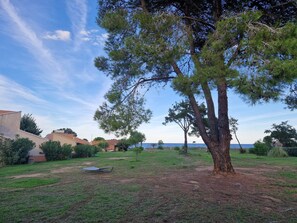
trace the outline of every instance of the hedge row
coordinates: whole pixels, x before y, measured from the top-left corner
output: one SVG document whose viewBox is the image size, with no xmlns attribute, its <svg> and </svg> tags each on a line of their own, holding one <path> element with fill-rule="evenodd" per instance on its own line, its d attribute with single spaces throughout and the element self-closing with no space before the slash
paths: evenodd
<svg viewBox="0 0 297 223">
<path fill-rule="evenodd" d="M 47 160 L 48 161 L 61 160 L 65 160 L 73 158 L 91 157 L 95 156 L 95 155 L 99 150 L 97 147 L 89 145 L 78 145 L 74 147 L 70 146 L 72 145 L 65 144 L 61 146 L 60 142 L 56 141 L 50 141 L 43 143 L 40 148 L 42 149 L 44 153 Z"/>
</svg>

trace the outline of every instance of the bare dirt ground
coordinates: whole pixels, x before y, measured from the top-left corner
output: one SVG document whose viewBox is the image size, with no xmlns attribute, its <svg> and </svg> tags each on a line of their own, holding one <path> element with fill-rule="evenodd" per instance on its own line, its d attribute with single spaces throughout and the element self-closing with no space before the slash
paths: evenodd
<svg viewBox="0 0 297 223">
<path fill-rule="evenodd" d="M 236 175 L 225 176 L 212 174 L 212 167 L 199 167 L 194 170 L 196 171 L 183 170 L 166 173 L 159 177 L 152 177 L 140 179 L 122 179 L 118 181 L 123 184 L 134 182 L 138 184 L 145 185 L 146 188 L 150 188 L 148 192 L 143 192 L 143 200 L 145 200 L 147 196 L 153 196 L 164 201 L 163 205 L 167 205 L 173 199 L 166 195 L 171 194 L 175 196 L 188 197 L 198 200 L 202 202 L 220 205 L 230 205 L 234 206 L 241 205 L 248 207 L 254 208 L 269 215 L 275 213 L 275 212 L 293 215 L 297 212 L 297 198 L 296 193 L 291 195 L 291 199 L 288 200 L 282 197 L 281 193 L 284 188 L 276 186 L 273 179 L 263 176 L 264 173 L 277 171 L 275 168 L 271 169 L 267 167 L 253 168 L 236 168 Z"/>
</svg>

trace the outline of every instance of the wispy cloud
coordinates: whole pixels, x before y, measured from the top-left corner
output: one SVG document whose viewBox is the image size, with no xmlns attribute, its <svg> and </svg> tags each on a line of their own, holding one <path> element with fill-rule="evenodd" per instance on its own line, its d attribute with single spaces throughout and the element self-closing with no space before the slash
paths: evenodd
<svg viewBox="0 0 297 223">
<path fill-rule="evenodd" d="M 67 1 L 67 7 L 68 15 L 71 21 L 73 33 L 74 35 L 74 45 L 76 50 L 78 50 L 82 41 L 82 36 L 81 31 L 85 30 L 86 29 L 87 17 L 87 4 L 86 0 L 75 0 L 71 1 Z"/>
<path fill-rule="evenodd" d="M 272 119 L 274 119 L 278 117 L 281 117 L 289 115 L 295 115 L 295 113 L 293 113 L 290 111 L 282 111 L 284 112 L 279 112 L 267 113 L 259 115 L 252 116 L 240 119 L 240 123 L 249 123 L 253 121 L 257 121 L 259 120 L 261 121 L 265 119 L 265 120 L 269 119 L 269 121 Z"/>
<path fill-rule="evenodd" d="M 90 42 L 92 45 L 99 46 L 104 46 L 106 41 L 107 41 L 109 34 L 107 33 L 99 34 L 99 30 L 95 29 L 91 29 L 93 30 L 83 30 L 80 32 L 81 36 L 81 40 L 86 42 Z"/>
<path fill-rule="evenodd" d="M 48 32 L 42 37 L 45 39 L 52 40 L 69 41 L 71 38 L 71 33 L 68 31 L 60 30 L 56 30 L 53 32 Z"/>
<path fill-rule="evenodd" d="M 4 76 L 0 74 L 0 93 L 1 97 L 0 102 L 2 98 L 3 99 L 12 98 L 12 99 L 16 98 L 20 98 L 27 101 L 34 103 L 46 103 L 46 101 L 41 98 L 37 97 L 35 92 L 27 88 L 12 80 L 7 78 Z"/>
<path fill-rule="evenodd" d="M 0 4 L 3 9 L 10 20 L 13 24 L 15 25 L 11 26 L 13 30 L 15 35 L 11 36 L 22 44 L 36 59 L 39 63 L 43 71 L 46 70 L 49 75 L 45 76 L 44 80 L 47 81 L 53 82 L 56 86 L 60 86 L 64 84 L 69 81 L 68 77 L 59 64 L 52 55 L 50 51 L 44 45 L 32 28 L 26 23 L 26 19 L 19 16 L 15 7 L 11 4 L 9 0 L 0 0 Z"/>
</svg>

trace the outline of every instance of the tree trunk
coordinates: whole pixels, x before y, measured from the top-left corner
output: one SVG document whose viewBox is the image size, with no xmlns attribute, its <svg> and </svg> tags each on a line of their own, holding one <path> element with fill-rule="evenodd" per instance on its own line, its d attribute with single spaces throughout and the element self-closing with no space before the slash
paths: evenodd
<svg viewBox="0 0 297 223">
<path fill-rule="evenodd" d="M 183 150 L 184 154 L 187 154 L 188 150 L 187 136 L 187 131 L 184 131 L 184 146 Z"/>
<path fill-rule="evenodd" d="M 243 150 L 243 149 L 239 140 L 235 132 L 234 133 L 235 137 L 239 145 L 241 153 Z"/>
<path fill-rule="evenodd" d="M 214 165 L 213 173 L 216 174 L 234 174 L 235 172 L 234 170 L 231 162 L 230 151 L 229 147 L 224 148 L 219 145 L 215 145 L 208 147 L 208 148 L 212 156 L 213 161 Z"/>
</svg>

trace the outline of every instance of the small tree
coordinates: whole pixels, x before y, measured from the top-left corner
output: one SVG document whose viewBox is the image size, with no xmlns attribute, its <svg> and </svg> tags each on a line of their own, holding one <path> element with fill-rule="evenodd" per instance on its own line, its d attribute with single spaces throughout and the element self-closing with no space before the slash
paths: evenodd
<svg viewBox="0 0 297 223">
<path fill-rule="evenodd" d="M 142 144 L 146 139 L 146 138 L 144 134 L 137 131 L 132 131 L 130 134 L 130 136 L 128 140 L 130 144 L 130 145 L 134 145 L 136 147 L 137 144 L 140 143 L 142 148 Z"/>
<path fill-rule="evenodd" d="M 272 140 L 278 140 L 283 146 L 284 147 L 296 147 L 297 145 L 297 133 L 295 128 L 288 124 L 288 121 L 284 121 L 286 122 L 282 122 L 279 124 L 273 124 L 271 130 L 265 130 L 265 133 L 269 133 Z"/>
<path fill-rule="evenodd" d="M 134 149 L 133 147 L 133 152 L 134 152 L 136 156 L 135 155 L 135 160 L 138 161 L 138 157 L 141 152 L 143 151 L 143 147 L 135 147 Z"/>
<path fill-rule="evenodd" d="M 168 116 L 165 117 L 165 121 L 163 124 L 165 125 L 171 122 L 175 122 L 183 131 L 184 135 L 184 145 L 183 150 L 184 148 L 184 153 L 187 154 L 188 146 L 187 135 L 188 137 L 188 132 L 192 123 L 193 118 L 192 117 L 192 108 L 189 102 L 187 101 L 182 101 L 173 105 L 173 108 L 170 108 L 168 112 Z"/>
<path fill-rule="evenodd" d="M 158 144 L 158 149 L 163 149 L 164 142 L 161 140 L 159 140 L 157 144 Z"/>
<path fill-rule="evenodd" d="M 238 129 L 238 120 L 232 117 L 230 117 L 229 121 L 230 129 L 231 133 L 233 133 L 240 147 L 240 153 L 244 153 L 245 151 L 242 147 L 240 142 L 238 138 L 236 133 Z"/>
<path fill-rule="evenodd" d="M 39 128 L 38 127 L 35 120 L 32 116 L 32 114 L 24 114 L 21 119 L 20 124 L 20 129 L 27 132 L 37 135 L 39 135 L 44 131 Z"/>
</svg>

